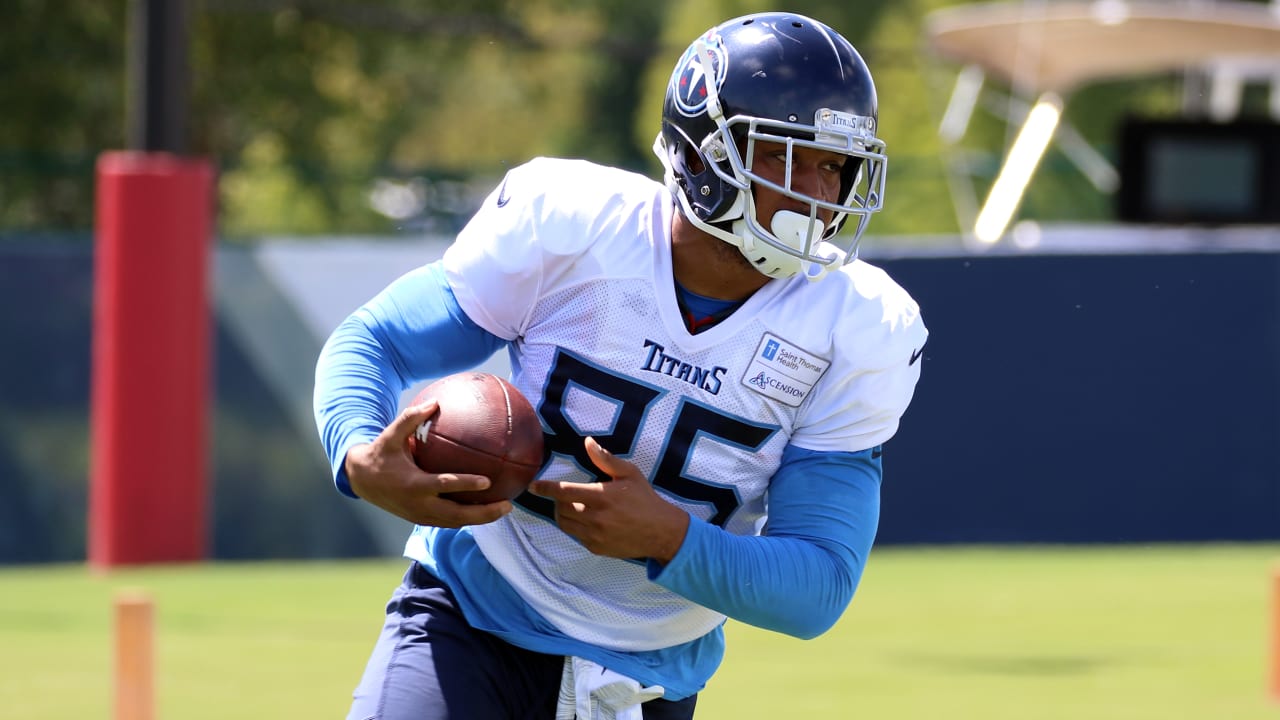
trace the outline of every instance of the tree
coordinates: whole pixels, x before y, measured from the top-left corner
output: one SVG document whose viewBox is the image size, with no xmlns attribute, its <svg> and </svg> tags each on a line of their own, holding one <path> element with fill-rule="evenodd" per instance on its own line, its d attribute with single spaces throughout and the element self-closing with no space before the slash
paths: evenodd
<svg viewBox="0 0 1280 720">
<path fill-rule="evenodd" d="M 625 0 L 471 0 L 462 11 L 453 0 L 189 0 L 190 4 L 190 147 L 220 167 L 219 235 L 231 239 L 263 234 L 449 232 L 463 222 L 505 169 L 534 155 L 576 155 L 657 175 L 658 166 L 650 151 L 671 66 L 692 37 L 727 18 L 775 7 L 764 0 L 699 0 L 681 3 Z M 9 111 L 0 116 L 0 228 L 88 229 L 93 221 L 93 163 L 100 152 L 124 147 L 127 0 L 10 0 L 16 7 L 0 30 L 0 100 Z M 886 211 L 871 224 L 872 234 L 943 233 L 957 230 L 936 129 L 953 70 L 931 60 L 921 45 L 922 20 L 928 12 L 955 0 L 913 0 L 909 2 L 809 0 L 802 11 L 824 20 L 849 37 L 864 55 L 878 83 L 882 132 L 890 153 Z M 1028 209 L 1075 218 L 1106 216 L 1106 203 L 1069 169 L 1052 181 L 1043 173 L 1028 199 Z M 995 168 L 1007 137 L 1002 126 L 978 119 L 971 138 L 976 156 Z M 1111 131 L 1088 123 L 1088 118 L 1113 117 L 1129 96 L 1103 93 L 1081 118 L 1094 141 Z M 1077 197 L 1068 204 L 1040 197 Z"/>
<path fill-rule="evenodd" d="M 95 157 L 102 148 L 119 147 L 123 136 L 124 40 L 124 1 L 64 0 L 55 3 L 39 0 L 10 0 L 0 32 L 0 106 L 6 109 L 0 116 L 0 227 L 88 227 L 92 216 L 92 177 Z"/>
</svg>

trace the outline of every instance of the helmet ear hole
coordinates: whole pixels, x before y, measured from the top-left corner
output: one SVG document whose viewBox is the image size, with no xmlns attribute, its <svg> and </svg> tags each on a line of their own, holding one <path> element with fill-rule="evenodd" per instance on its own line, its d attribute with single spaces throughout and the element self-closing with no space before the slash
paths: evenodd
<svg viewBox="0 0 1280 720">
<path fill-rule="evenodd" d="M 691 174 L 700 175 L 705 172 L 706 168 L 701 156 L 691 145 L 686 144 L 683 148 L 684 162 Z"/>
<path fill-rule="evenodd" d="M 847 202 L 855 190 L 861 178 L 864 159 L 860 157 L 855 157 L 849 159 L 841 169 L 841 185 L 839 197 L 841 202 Z"/>
</svg>

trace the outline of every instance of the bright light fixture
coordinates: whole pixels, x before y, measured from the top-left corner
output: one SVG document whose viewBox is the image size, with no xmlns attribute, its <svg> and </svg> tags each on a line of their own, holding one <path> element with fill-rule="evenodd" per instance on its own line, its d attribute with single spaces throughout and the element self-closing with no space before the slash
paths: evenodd
<svg viewBox="0 0 1280 720">
<path fill-rule="evenodd" d="M 1020 202 L 1033 173 L 1049 144 L 1060 120 L 1062 105 L 1060 98 L 1053 94 L 1045 94 L 1034 104 L 1021 128 L 976 220 L 974 231 L 975 238 L 984 245 L 992 245 L 1002 237 Z"/>
</svg>

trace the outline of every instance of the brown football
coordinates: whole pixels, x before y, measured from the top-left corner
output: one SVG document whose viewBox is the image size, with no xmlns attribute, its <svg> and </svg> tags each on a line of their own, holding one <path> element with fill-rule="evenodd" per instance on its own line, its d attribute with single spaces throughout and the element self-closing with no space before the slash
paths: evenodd
<svg viewBox="0 0 1280 720">
<path fill-rule="evenodd" d="M 486 475 L 492 484 L 485 490 L 442 494 L 453 500 L 466 503 L 483 503 L 514 499 L 524 491 L 540 469 L 543 459 L 543 432 L 538 416 L 529 401 L 508 381 L 490 373 L 471 371 L 447 376 L 431 383 L 416 395 L 413 404 L 417 405 L 433 397 L 439 403 L 439 411 L 421 425 L 409 439 L 409 449 L 417 465 L 429 473 L 460 473 Z"/>
</svg>

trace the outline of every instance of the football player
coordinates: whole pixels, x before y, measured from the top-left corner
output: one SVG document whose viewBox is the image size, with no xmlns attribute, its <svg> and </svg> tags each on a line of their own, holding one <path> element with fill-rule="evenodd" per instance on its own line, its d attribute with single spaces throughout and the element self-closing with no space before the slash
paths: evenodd
<svg viewBox="0 0 1280 720">
<path fill-rule="evenodd" d="M 416 524 L 404 551 L 411 565 L 388 605 L 385 624 L 355 694 L 349 718 L 692 718 L 698 693 L 722 662 L 726 618 L 802 638 L 816 637 L 836 623 L 855 594 L 880 517 L 881 445 L 893 436 L 914 392 L 927 333 L 914 300 L 881 270 L 856 258 L 859 239 L 884 200 L 885 161 L 872 76 L 852 44 L 823 23 L 795 14 L 765 13 L 725 21 L 693 42 L 671 73 L 655 150 L 665 169 L 665 182 L 583 161 L 539 158 L 509 172 L 439 261 L 410 271 L 350 316 L 330 337 L 318 362 L 314 412 L 339 490 Z M 510 357 L 513 383 L 532 401 L 544 426 L 546 452 L 538 480 L 513 503 L 458 505 L 439 494 L 485 487 L 488 479 L 468 474 L 425 474 L 410 460 L 405 439 L 437 409 L 433 402 L 397 413 L 398 397 L 414 383 L 472 367 L 503 348 Z"/>
</svg>

